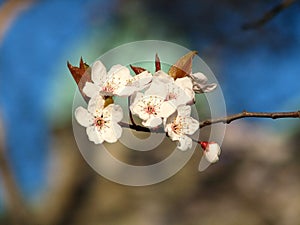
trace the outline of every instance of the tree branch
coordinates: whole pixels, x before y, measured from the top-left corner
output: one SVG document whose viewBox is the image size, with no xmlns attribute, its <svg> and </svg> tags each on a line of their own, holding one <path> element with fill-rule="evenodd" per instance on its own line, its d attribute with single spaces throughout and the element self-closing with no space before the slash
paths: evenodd
<svg viewBox="0 0 300 225">
<path fill-rule="evenodd" d="M 296 0 L 283 0 L 282 2 L 275 6 L 270 10 L 265 13 L 262 18 L 259 19 L 253 22 L 245 23 L 241 28 L 245 30 L 258 28 L 262 26 L 268 22 L 276 16 L 285 9 L 292 5 L 292 4 L 296 2 Z"/>
<path fill-rule="evenodd" d="M 236 120 L 249 117 L 260 118 L 268 118 L 272 119 L 287 118 L 300 118 L 300 111 L 288 112 L 273 112 L 269 113 L 265 112 L 251 112 L 243 111 L 243 112 L 226 117 L 223 117 L 215 119 L 206 120 L 199 123 L 199 128 L 204 128 L 202 127 L 208 126 L 214 124 L 221 123 L 228 124 L 235 120 Z"/>
<path fill-rule="evenodd" d="M 199 127 L 200 129 L 204 127 L 209 126 L 213 124 L 221 123 L 228 124 L 235 120 L 251 117 L 256 118 L 268 118 L 272 119 L 287 118 L 300 118 L 300 109 L 299 111 L 287 112 L 270 112 L 272 113 L 264 112 L 250 112 L 244 111 L 240 113 L 231 115 L 231 116 L 224 117 L 202 121 L 199 122 Z M 124 122 L 120 122 L 121 127 L 126 128 L 128 128 L 137 131 L 144 132 L 165 133 L 164 129 L 163 128 L 151 129 L 138 125 L 134 124 L 129 124 Z"/>
</svg>

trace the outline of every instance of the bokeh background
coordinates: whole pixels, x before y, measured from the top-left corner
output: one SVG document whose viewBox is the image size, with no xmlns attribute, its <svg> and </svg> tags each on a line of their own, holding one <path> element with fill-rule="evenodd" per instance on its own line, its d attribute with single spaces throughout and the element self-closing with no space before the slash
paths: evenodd
<svg viewBox="0 0 300 225">
<path fill-rule="evenodd" d="M 173 42 L 199 52 L 199 56 L 211 67 L 219 81 L 226 101 L 228 115 L 244 110 L 255 111 L 297 111 L 300 107 L 300 4 L 298 0 L 282 10 L 273 18 L 260 26 L 245 29 L 244 25 L 260 18 L 281 1 L 271 0 L 261 1 L 231 0 L 175 1 L 101 0 L 0 0 L 0 148 L 1 152 L 0 209 L 0 224 L 89 225 L 141 224 L 146 225 L 200 225 L 228 224 L 275 225 L 279 224 L 296 225 L 300 224 L 300 141 L 300 119 L 283 119 L 274 121 L 267 119 L 245 119 L 228 124 L 220 161 L 201 174 L 197 169 L 202 151 L 196 151 L 192 159 L 179 173 L 162 183 L 146 187 L 127 187 L 113 183 L 101 177 L 88 166 L 77 149 L 72 130 L 72 103 L 76 86 L 66 67 L 67 60 L 76 65 L 81 56 L 89 63 L 110 49 L 131 41 L 153 39 Z"/>
</svg>

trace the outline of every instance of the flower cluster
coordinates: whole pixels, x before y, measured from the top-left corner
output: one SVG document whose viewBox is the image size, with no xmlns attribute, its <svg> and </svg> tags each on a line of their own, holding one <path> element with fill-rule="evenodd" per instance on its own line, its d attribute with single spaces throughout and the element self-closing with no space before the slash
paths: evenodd
<svg viewBox="0 0 300 225">
<path fill-rule="evenodd" d="M 124 97 L 128 97 L 130 103 L 129 110 L 130 114 L 139 117 L 142 121 L 142 125 L 150 130 L 156 130 L 161 126 L 168 137 L 173 141 L 178 141 L 178 149 L 184 151 L 192 147 L 193 139 L 189 136 L 194 134 L 199 128 L 199 122 L 191 117 L 191 105 L 195 103 L 195 94 L 213 91 L 218 86 L 214 83 L 208 83 L 207 77 L 203 74 L 199 72 L 195 73 L 191 73 L 191 64 L 187 64 L 195 54 L 191 54 L 183 57 L 175 64 L 171 68 L 168 73 L 165 72 L 160 69 L 160 62 L 156 60 L 156 72 L 152 74 L 144 69 L 139 67 L 131 67 L 135 73 L 135 76 L 131 76 L 129 68 L 122 65 L 113 65 L 108 72 L 102 61 L 98 60 L 90 67 L 90 79 L 87 79 L 81 91 L 84 96 L 88 98 L 88 104 L 87 109 L 79 106 L 75 111 L 75 117 L 78 123 L 86 128 L 88 139 L 96 144 L 100 144 L 104 142 L 114 143 L 122 136 L 122 128 L 119 124 L 123 117 L 123 111 L 120 105 L 114 104 L 114 96 Z M 199 169 L 204 170 L 209 164 L 217 161 L 220 153 L 219 145 L 215 143 L 203 142 L 198 142 L 204 150 Z M 173 67 L 179 65 L 185 64 L 187 69 Z M 136 125 L 134 121 L 131 122 Z"/>
</svg>

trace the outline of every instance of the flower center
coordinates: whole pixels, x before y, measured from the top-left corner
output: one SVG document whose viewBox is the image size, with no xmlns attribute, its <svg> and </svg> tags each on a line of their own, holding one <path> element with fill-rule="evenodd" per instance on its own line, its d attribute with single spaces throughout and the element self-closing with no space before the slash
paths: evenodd
<svg viewBox="0 0 300 225">
<path fill-rule="evenodd" d="M 95 119 L 94 123 L 96 127 L 101 128 L 102 128 L 105 123 L 105 119 L 104 121 L 102 117 L 99 117 Z"/>
<path fill-rule="evenodd" d="M 146 113 L 151 114 L 155 114 L 156 113 L 155 108 L 154 106 L 149 105 L 145 107 L 145 109 Z"/>
<path fill-rule="evenodd" d="M 171 128 L 173 132 L 177 134 L 181 134 L 182 126 L 182 124 L 181 123 L 177 124 L 179 123 L 172 123 Z"/>
<path fill-rule="evenodd" d="M 115 90 L 112 84 L 108 83 L 106 85 L 102 87 L 102 91 L 111 93 Z"/>
</svg>

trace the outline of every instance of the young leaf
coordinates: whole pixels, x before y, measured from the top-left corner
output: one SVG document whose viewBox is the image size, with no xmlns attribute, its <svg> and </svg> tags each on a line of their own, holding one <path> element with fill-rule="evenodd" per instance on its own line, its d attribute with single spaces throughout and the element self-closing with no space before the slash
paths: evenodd
<svg viewBox="0 0 300 225">
<path fill-rule="evenodd" d="M 83 87 L 84 87 L 86 82 L 91 82 L 91 71 L 89 65 L 85 63 L 84 62 L 82 58 L 81 56 L 79 67 L 78 67 L 71 65 L 68 61 L 67 64 L 68 68 L 78 87 L 81 94 L 86 101 L 88 101 L 89 98 L 85 95 L 83 91 Z"/>
<path fill-rule="evenodd" d="M 161 64 L 160 60 L 158 56 L 158 54 L 156 54 L 155 59 L 155 70 L 156 68 L 155 72 L 159 71 L 160 69 L 161 71 Z"/>
<path fill-rule="evenodd" d="M 193 58 L 197 53 L 197 51 L 191 51 L 179 59 L 175 64 L 171 66 L 170 70 L 168 72 L 169 75 L 175 79 L 184 77 L 192 72 L 192 62 Z"/>
<path fill-rule="evenodd" d="M 136 75 L 141 73 L 147 70 L 141 67 L 138 67 L 130 65 L 131 69 L 133 70 Z"/>
</svg>

